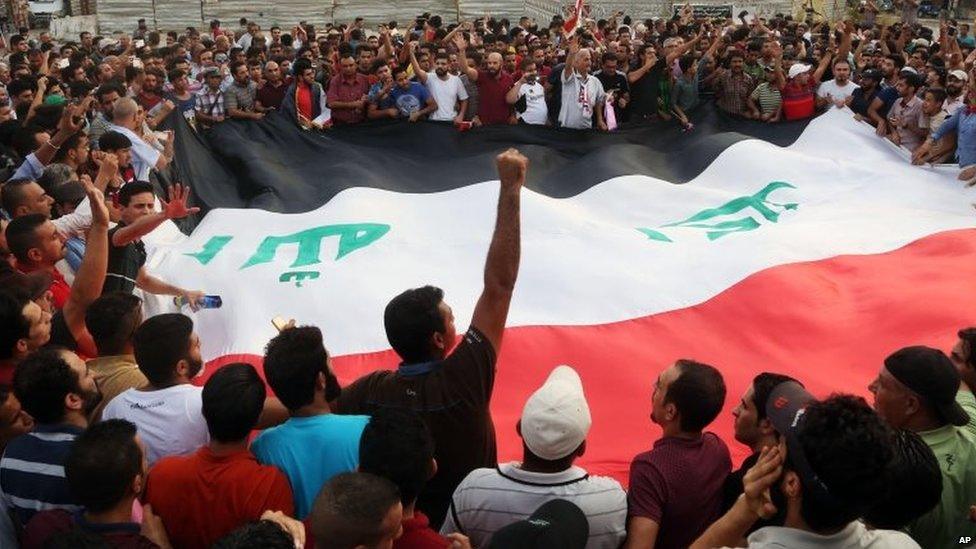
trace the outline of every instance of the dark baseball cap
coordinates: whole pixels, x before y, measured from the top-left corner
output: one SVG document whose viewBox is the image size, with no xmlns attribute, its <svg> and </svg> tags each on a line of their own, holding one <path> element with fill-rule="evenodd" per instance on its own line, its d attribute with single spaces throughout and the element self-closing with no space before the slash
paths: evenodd
<svg viewBox="0 0 976 549">
<path fill-rule="evenodd" d="M 946 423 L 958 426 L 966 425 L 969 421 L 969 415 L 956 401 L 956 395 L 960 387 L 961 379 L 958 371 L 947 356 L 940 350 L 923 346 L 913 346 L 903 348 L 888 356 L 884 362 L 884 366 L 891 375 L 909 389 L 924 399 Z"/>
<path fill-rule="evenodd" d="M 877 82 L 879 82 L 883 79 L 883 75 L 881 71 L 877 69 L 867 69 L 862 72 L 862 78 L 869 78 Z"/>
<path fill-rule="evenodd" d="M 589 527 L 586 516 L 578 506 L 566 500 L 556 499 L 543 504 L 527 519 L 510 524 L 499 530 L 492 537 L 487 549 L 584 549 L 588 541 Z"/>
</svg>

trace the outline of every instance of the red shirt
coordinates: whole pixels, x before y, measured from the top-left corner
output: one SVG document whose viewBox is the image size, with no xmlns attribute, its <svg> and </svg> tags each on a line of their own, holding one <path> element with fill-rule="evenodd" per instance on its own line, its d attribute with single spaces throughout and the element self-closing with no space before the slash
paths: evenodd
<svg viewBox="0 0 976 549">
<path fill-rule="evenodd" d="M 331 81 L 327 93 L 327 101 L 332 109 L 332 121 L 339 125 L 361 123 L 365 118 L 365 109 L 340 109 L 332 108 L 331 104 L 335 101 L 344 102 L 353 102 L 361 99 L 369 92 L 369 82 L 367 77 L 357 73 L 349 80 L 342 74 L 336 75 Z"/>
<path fill-rule="evenodd" d="M 402 523 L 403 531 L 402 536 L 393 542 L 393 549 L 446 549 L 451 546 L 451 542 L 430 528 L 428 517 L 419 511 L 415 511 L 414 517 L 406 520 Z"/>
<path fill-rule="evenodd" d="M 56 309 L 63 309 L 71 293 L 71 287 L 60 272 L 55 267 L 48 271 L 52 278 L 50 289 L 52 293 L 52 303 Z M 27 274 L 33 271 L 23 269 L 22 267 L 18 267 L 22 273 Z"/>
<path fill-rule="evenodd" d="M 511 74 L 501 70 L 495 78 L 486 71 L 479 69 L 477 84 L 479 92 L 479 110 L 478 115 L 484 125 L 499 124 L 508 124 L 511 112 L 511 106 L 507 103 L 505 96 L 515 83 Z"/>
<path fill-rule="evenodd" d="M 783 113 L 786 120 L 797 120 L 809 118 L 813 116 L 815 112 L 815 95 L 818 84 L 809 76 L 806 85 L 801 85 L 795 81 L 788 82 L 782 89 L 782 103 Z"/>
<path fill-rule="evenodd" d="M 293 495 L 287 477 L 275 467 L 259 465 L 248 449 L 228 455 L 215 456 L 207 445 L 191 455 L 166 457 L 156 463 L 149 474 L 144 499 L 162 519 L 174 548 L 207 548 L 226 534 L 247 522 L 259 519 L 265 510 L 276 510 L 294 516 Z"/>
</svg>

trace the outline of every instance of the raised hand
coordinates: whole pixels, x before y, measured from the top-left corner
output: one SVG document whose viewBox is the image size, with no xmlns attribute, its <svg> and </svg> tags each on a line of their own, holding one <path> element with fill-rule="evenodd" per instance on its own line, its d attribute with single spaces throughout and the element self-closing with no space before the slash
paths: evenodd
<svg viewBox="0 0 976 549">
<path fill-rule="evenodd" d="M 89 176 L 86 175 L 79 178 L 84 187 L 90 203 L 92 214 L 92 225 L 101 227 L 107 230 L 110 218 L 108 209 L 104 199 L 104 193 L 95 186 Z"/>
<path fill-rule="evenodd" d="M 781 478 L 785 451 L 778 446 L 763 447 L 756 465 L 747 471 L 743 479 L 744 495 L 747 504 L 750 510 L 756 513 L 758 517 L 768 519 L 775 515 L 777 509 L 773 503 L 770 494 L 770 488 Z"/>
<path fill-rule="evenodd" d="M 195 207 L 187 207 L 187 202 L 190 192 L 189 188 L 178 183 L 168 189 L 168 194 L 169 200 L 168 202 L 160 198 L 163 213 L 169 219 L 180 219 L 199 212 L 201 208 Z"/>
<path fill-rule="evenodd" d="M 527 157 L 523 155 L 516 149 L 510 148 L 496 157 L 497 168 L 501 182 L 503 186 L 521 186 L 524 182 L 529 162 Z"/>
</svg>

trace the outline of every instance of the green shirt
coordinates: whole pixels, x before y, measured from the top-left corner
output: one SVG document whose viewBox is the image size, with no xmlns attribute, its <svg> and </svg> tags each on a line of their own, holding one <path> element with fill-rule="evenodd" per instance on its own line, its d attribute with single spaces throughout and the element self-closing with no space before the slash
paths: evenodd
<svg viewBox="0 0 976 549">
<path fill-rule="evenodd" d="M 976 504 L 976 399 L 970 391 L 959 390 L 956 400 L 970 415 L 970 423 L 961 427 L 949 425 L 933 430 L 918 433 L 933 451 L 939 462 L 943 478 L 943 491 L 940 503 L 928 513 L 910 523 L 906 531 L 924 548 L 958 547 L 960 537 L 968 536 L 976 539 L 976 524 L 969 520 L 970 505 Z"/>
</svg>

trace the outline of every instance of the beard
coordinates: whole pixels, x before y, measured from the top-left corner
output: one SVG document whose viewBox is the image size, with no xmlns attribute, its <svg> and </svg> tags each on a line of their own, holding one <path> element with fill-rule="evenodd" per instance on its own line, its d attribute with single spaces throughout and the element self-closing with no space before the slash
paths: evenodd
<svg viewBox="0 0 976 549">
<path fill-rule="evenodd" d="M 91 391 L 86 391 L 82 393 L 83 400 L 83 406 L 82 410 L 85 415 L 86 416 L 90 417 L 92 413 L 103 400 L 103 395 L 97 387 Z"/>
<path fill-rule="evenodd" d="M 487 69 L 487 73 L 492 76 L 497 76 L 500 70 L 499 68 L 488 67 Z"/>
<path fill-rule="evenodd" d="M 448 73 L 447 69 L 446 69 L 439 68 L 435 69 L 435 72 L 438 77 L 442 77 L 446 75 Z"/>
<path fill-rule="evenodd" d="M 962 86 L 948 85 L 946 87 L 946 92 L 951 96 L 956 96 L 960 94 L 962 90 Z"/>
<path fill-rule="evenodd" d="M 188 376 L 191 379 L 196 378 L 203 371 L 204 365 L 203 361 L 200 359 L 195 359 L 191 357 L 185 357 L 189 367 Z"/>
</svg>

